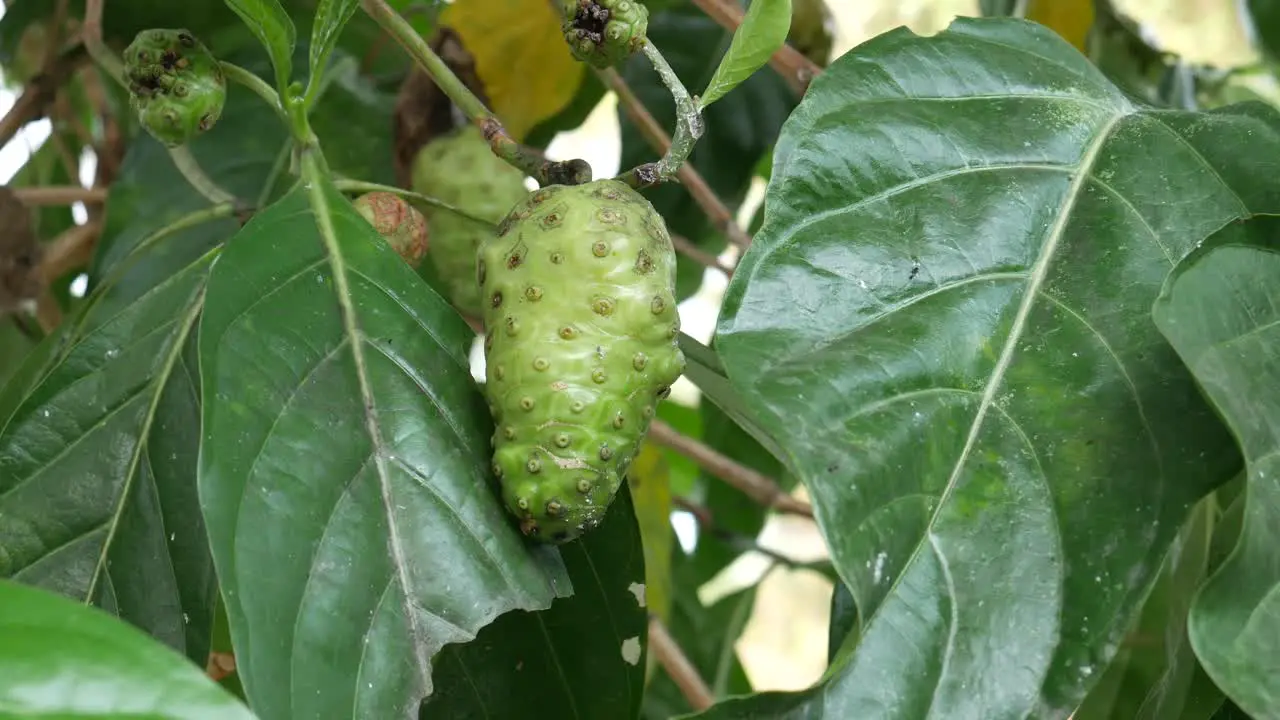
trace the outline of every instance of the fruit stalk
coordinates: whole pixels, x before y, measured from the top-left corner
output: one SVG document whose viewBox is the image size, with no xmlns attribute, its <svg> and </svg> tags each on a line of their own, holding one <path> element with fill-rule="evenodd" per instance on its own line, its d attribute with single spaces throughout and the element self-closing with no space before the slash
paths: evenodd
<svg viewBox="0 0 1280 720">
<path fill-rule="evenodd" d="M 500 121 L 467 87 L 410 24 L 383 0 L 360 0 L 363 10 L 394 39 L 436 83 L 455 105 L 479 128 L 495 155 L 532 177 L 541 185 L 580 185 L 592 180 L 590 165 L 580 159 L 561 162 L 550 161 L 536 151 L 517 142 L 509 135 Z"/>
<path fill-rule="evenodd" d="M 639 189 L 670 181 L 675 178 L 694 148 L 704 129 L 704 122 L 697 104 L 659 50 L 650 41 L 643 45 L 643 51 L 672 95 L 675 104 L 677 116 L 675 133 L 661 159 L 655 162 L 644 163 L 621 174 L 615 178 L 634 188 Z"/>
<path fill-rule="evenodd" d="M 253 73 L 232 63 L 221 61 L 219 65 L 227 79 L 243 86 L 261 97 L 287 125 L 288 119 L 280 98 L 274 88 Z"/>
</svg>

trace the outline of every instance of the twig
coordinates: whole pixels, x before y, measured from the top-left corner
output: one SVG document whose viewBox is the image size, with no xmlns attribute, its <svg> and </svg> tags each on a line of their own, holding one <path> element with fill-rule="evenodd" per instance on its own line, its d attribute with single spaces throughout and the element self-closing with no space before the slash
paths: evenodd
<svg viewBox="0 0 1280 720">
<path fill-rule="evenodd" d="M 822 72 L 822 68 L 787 43 L 785 44 L 770 57 L 770 64 L 783 78 L 798 96 L 803 96 L 813 78 Z M 734 33 L 742 23 L 745 14 L 739 5 L 725 0 L 692 0 L 694 4 L 726 30 Z"/>
<path fill-rule="evenodd" d="M 58 56 L 52 66 L 43 68 L 40 73 L 29 82 L 12 108 L 0 121 L 0 146 L 7 144 L 25 124 L 38 119 L 43 115 L 45 106 L 55 97 L 64 80 L 87 58 L 77 46 Z"/>
<path fill-rule="evenodd" d="M 796 499 L 785 493 L 774 480 L 734 460 L 699 441 L 681 434 L 673 428 L 660 420 L 654 419 L 651 423 L 649 435 L 655 442 L 676 451 L 692 460 L 701 468 L 739 490 L 763 506 L 783 512 L 813 517 L 813 510 L 809 504 Z"/>
<path fill-rule="evenodd" d="M 674 247 L 677 251 L 704 266 L 722 272 L 727 278 L 731 278 L 734 272 L 732 268 L 726 265 L 716 256 L 698 247 L 685 237 L 672 233 L 671 238 Z"/>
<path fill-rule="evenodd" d="M 46 285 L 52 283 L 67 272 L 87 264 L 92 258 L 94 247 L 101 233 L 102 227 L 101 222 L 90 222 L 83 225 L 75 226 L 64 231 L 48 244 L 37 270 L 41 282 Z"/>
<path fill-rule="evenodd" d="M 741 533 L 731 531 L 718 525 L 715 521 L 713 513 L 706 507 L 679 496 L 673 498 L 673 504 L 693 515 L 702 529 L 706 532 L 739 551 L 758 553 L 768 558 L 773 562 L 793 570 L 805 568 L 805 564 L 761 545 L 753 539 Z"/>
<path fill-rule="evenodd" d="M 517 143 L 507 132 L 499 120 L 467 87 L 410 24 L 383 0 L 360 0 L 364 11 L 390 35 L 435 82 L 451 101 L 478 127 L 496 155 L 533 178 L 542 186 L 553 184 L 575 185 L 590 182 L 592 178 L 590 165 L 582 159 L 559 162 L 550 161 L 537 151 Z"/>
<path fill-rule="evenodd" d="M 732 212 L 710 187 L 692 164 L 686 161 L 682 163 L 677 173 L 678 181 L 685 186 L 695 201 L 719 231 L 723 232 L 731 242 L 742 248 L 749 247 L 751 239 L 737 224 Z M 619 104 L 638 128 L 655 151 L 665 154 L 671 146 L 671 140 L 616 70 L 611 68 L 596 71 L 601 80 L 617 96 Z"/>
<path fill-rule="evenodd" d="M 623 173 L 617 178 L 638 189 L 669 181 L 676 176 L 693 150 L 704 129 L 704 123 L 698 106 L 660 52 L 652 42 L 646 42 L 643 51 L 672 95 L 676 111 L 676 129 L 674 139 L 668 140 L 660 161 L 643 164 Z"/>
<path fill-rule="evenodd" d="M 106 202 L 107 190 L 103 188 L 86 188 L 78 186 L 46 186 L 40 187 L 12 188 L 15 195 L 25 204 L 29 206 L 69 205 L 79 202 L 90 204 Z"/>
<path fill-rule="evenodd" d="M 127 88 L 128 84 L 125 79 L 123 65 L 119 58 L 104 43 L 102 37 L 102 23 L 104 0 L 86 0 L 85 16 L 82 27 L 81 37 L 85 47 L 96 63 L 114 80 L 123 87 Z"/>
<path fill-rule="evenodd" d="M 714 695 L 683 651 L 671 636 L 662 622 L 656 616 L 650 615 L 648 636 L 650 649 L 669 676 L 673 680 L 693 709 L 699 711 L 709 708 L 714 704 Z"/>
</svg>

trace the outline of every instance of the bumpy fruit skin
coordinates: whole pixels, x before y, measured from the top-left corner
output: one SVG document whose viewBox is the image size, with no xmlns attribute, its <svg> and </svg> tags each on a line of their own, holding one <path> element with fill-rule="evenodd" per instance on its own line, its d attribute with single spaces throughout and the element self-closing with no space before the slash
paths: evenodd
<svg viewBox="0 0 1280 720">
<path fill-rule="evenodd" d="M 820 67 L 828 66 L 834 40 L 832 35 L 834 20 L 824 0 L 793 0 L 792 5 L 793 16 L 788 41 L 794 48 Z"/>
<path fill-rule="evenodd" d="M 646 40 L 648 17 L 648 8 L 639 0 L 561 0 L 562 12 L 562 31 L 573 56 L 578 60 L 599 68 L 612 67 L 630 55 L 642 49 Z"/>
<path fill-rule="evenodd" d="M 676 257 L 664 221 L 646 199 L 617 180 L 601 180 L 578 186 L 549 186 L 532 193 L 505 218 L 497 235 L 480 248 L 477 276 L 484 298 L 486 376 L 485 391 L 495 423 L 493 464 L 506 504 L 527 536 L 557 544 L 569 541 L 600 524 L 643 440 L 658 405 L 684 370 L 685 360 L 677 341 L 680 324 L 675 293 Z"/>
<path fill-rule="evenodd" d="M 493 236 L 493 228 L 511 208 L 528 194 L 522 173 L 494 155 L 478 128 L 469 124 L 460 130 L 424 145 L 415 158 L 412 177 L 413 191 L 441 200 L 491 224 L 480 223 L 443 208 L 427 205 L 421 206 L 430 228 L 431 246 L 428 257 L 448 291 L 450 301 L 462 312 L 473 317 L 481 316 L 480 292 L 475 282 L 476 254 L 482 242 Z"/>
<path fill-rule="evenodd" d="M 375 191 L 359 196 L 353 204 L 356 209 L 411 267 L 419 267 L 428 247 L 428 232 L 425 218 L 403 198 L 390 192 Z"/>
<path fill-rule="evenodd" d="M 124 68 L 130 91 L 131 104 L 145 129 L 154 137 L 168 147 L 180 146 L 213 127 L 220 118 L 226 97 L 226 79 L 217 60 L 196 37 L 184 29 L 154 29 L 141 31 L 124 51 Z"/>
</svg>

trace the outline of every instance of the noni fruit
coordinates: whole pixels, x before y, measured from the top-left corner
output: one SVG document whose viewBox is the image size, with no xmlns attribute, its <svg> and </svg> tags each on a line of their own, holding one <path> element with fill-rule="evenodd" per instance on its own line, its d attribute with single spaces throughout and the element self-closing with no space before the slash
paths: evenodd
<svg viewBox="0 0 1280 720">
<path fill-rule="evenodd" d="M 561 0 L 562 32 L 573 56 L 578 60 L 599 68 L 612 67 L 630 55 L 642 49 L 647 39 L 648 9 L 640 0 Z"/>
<path fill-rule="evenodd" d="M 124 69 L 130 92 L 130 102 L 144 128 L 154 137 L 168 147 L 180 146 L 213 127 L 220 117 L 226 99 L 226 79 L 217 59 L 194 35 L 184 29 L 153 29 L 140 32 L 124 52 Z"/>
<path fill-rule="evenodd" d="M 493 236 L 495 226 L 513 206 L 528 194 L 522 173 L 495 155 L 477 127 L 468 125 L 450 134 L 440 137 L 423 146 L 415 158 L 412 185 L 414 191 L 443 201 L 467 213 L 471 218 L 444 208 L 428 205 L 421 206 L 428 222 L 431 239 L 428 259 L 446 288 L 449 300 L 463 313 L 475 317 L 481 316 L 480 292 L 475 282 L 476 254 L 482 242 Z"/>
<path fill-rule="evenodd" d="M 420 263 L 428 248 L 428 233 L 425 218 L 403 198 L 393 193 L 380 191 L 363 194 L 353 202 L 354 207 L 395 250 L 409 265 L 416 268 Z"/>
<path fill-rule="evenodd" d="M 619 181 L 607 179 L 576 186 L 547 186 L 532 193 L 503 220 L 496 235 L 481 246 L 476 278 L 484 300 L 486 379 L 484 390 L 495 422 L 493 469 L 501 484 L 504 502 L 526 535 L 557 544 L 571 540 L 600 524 L 643 440 L 658 405 L 684 370 L 685 359 L 677 343 L 680 326 L 675 293 L 676 258 L 664 221 L 646 198 Z"/>
</svg>

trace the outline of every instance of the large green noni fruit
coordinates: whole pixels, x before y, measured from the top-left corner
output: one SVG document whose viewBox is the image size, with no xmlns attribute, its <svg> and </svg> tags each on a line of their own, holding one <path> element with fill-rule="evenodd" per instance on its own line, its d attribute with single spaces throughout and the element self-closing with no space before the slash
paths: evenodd
<svg viewBox="0 0 1280 720">
<path fill-rule="evenodd" d="M 446 202 L 476 219 L 469 218 L 447 209 L 429 205 L 420 207 L 428 222 L 431 240 L 428 258 L 446 289 L 451 303 L 468 316 L 479 317 L 481 313 L 480 292 L 475 282 L 476 254 L 482 242 L 494 235 L 493 228 L 513 206 L 528 194 L 522 173 L 495 155 L 477 127 L 468 125 L 456 131 L 427 143 L 416 155 L 412 173 L 412 187 L 414 191 Z"/>
<path fill-rule="evenodd" d="M 645 198 L 621 182 L 609 179 L 576 186 L 548 186 L 530 194 L 502 221 L 497 234 L 480 248 L 476 277 L 484 298 L 486 381 L 484 388 L 495 421 L 493 467 L 502 487 L 503 500 L 527 536 L 556 543 L 569 541 L 600 524 L 649 428 L 657 406 L 684 370 L 685 359 L 678 345 L 679 321 L 675 292 L 676 257 L 663 219 Z"/>
</svg>

